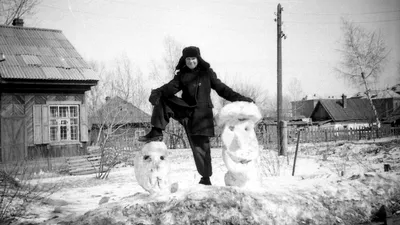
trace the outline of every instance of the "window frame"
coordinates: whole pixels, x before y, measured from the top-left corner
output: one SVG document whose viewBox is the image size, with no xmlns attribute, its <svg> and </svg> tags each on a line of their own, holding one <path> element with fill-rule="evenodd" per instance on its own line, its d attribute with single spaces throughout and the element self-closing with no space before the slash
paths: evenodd
<svg viewBox="0 0 400 225">
<path fill-rule="evenodd" d="M 46 104 L 48 108 L 48 119 L 47 117 L 48 126 L 49 144 L 52 145 L 80 143 L 80 136 L 81 128 L 80 130 L 81 118 L 81 101 L 47 101 Z M 67 107 L 66 113 L 64 117 L 60 116 L 60 107 Z M 62 139 L 61 127 L 66 127 L 66 139 Z M 57 127 L 56 140 L 53 140 L 52 129 L 53 127 Z M 52 107 L 57 107 L 57 116 L 53 117 L 52 111 Z M 72 139 L 72 126 L 75 127 L 76 132 L 75 135 L 75 139 Z M 75 108 L 74 116 L 71 116 L 72 111 L 70 109 Z M 54 126 L 52 123 L 55 119 L 57 122 Z M 72 125 L 72 119 L 76 121 Z M 65 125 L 60 123 L 64 121 Z"/>
</svg>

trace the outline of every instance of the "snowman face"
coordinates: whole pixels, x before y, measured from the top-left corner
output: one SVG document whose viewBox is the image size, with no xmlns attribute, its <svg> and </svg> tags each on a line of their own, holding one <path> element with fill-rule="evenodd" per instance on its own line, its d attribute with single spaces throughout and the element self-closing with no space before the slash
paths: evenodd
<svg viewBox="0 0 400 225">
<path fill-rule="evenodd" d="M 167 188 L 169 180 L 170 162 L 169 164 L 167 148 L 163 142 L 151 142 L 144 145 L 141 152 L 135 157 L 135 164 L 134 162 L 136 179 L 140 186 L 151 193 L 160 192 Z"/>
<path fill-rule="evenodd" d="M 234 162 L 244 164 L 249 162 L 257 158 L 259 154 L 257 137 L 254 128 L 254 123 L 248 120 L 238 121 L 234 123 L 230 123 L 226 124 L 222 133 L 222 139 L 225 149 L 230 157 Z"/>
</svg>

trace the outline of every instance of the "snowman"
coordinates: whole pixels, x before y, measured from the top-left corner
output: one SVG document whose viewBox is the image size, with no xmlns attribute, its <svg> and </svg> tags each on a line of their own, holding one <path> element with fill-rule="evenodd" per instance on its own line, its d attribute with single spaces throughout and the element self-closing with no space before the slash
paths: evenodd
<svg viewBox="0 0 400 225">
<path fill-rule="evenodd" d="M 224 177 L 225 185 L 228 186 L 234 186 L 247 189 L 256 189 L 261 187 L 260 149 L 254 128 L 256 123 L 261 119 L 261 114 L 258 108 L 254 103 L 244 102 L 233 102 L 223 107 L 220 111 L 217 118 L 218 125 L 222 127 L 222 132 L 221 136 L 223 145 L 222 150 L 222 154 L 223 160 L 228 170 Z"/>
<path fill-rule="evenodd" d="M 136 155 L 134 163 L 135 172 L 135 176 L 138 183 L 141 187 L 150 193 L 150 195 L 163 195 L 172 193 L 177 190 L 177 182 L 171 185 L 169 177 L 170 169 L 170 162 L 168 158 L 168 151 L 166 146 L 164 142 L 157 141 L 153 142 L 146 143 L 138 154 Z"/>
</svg>

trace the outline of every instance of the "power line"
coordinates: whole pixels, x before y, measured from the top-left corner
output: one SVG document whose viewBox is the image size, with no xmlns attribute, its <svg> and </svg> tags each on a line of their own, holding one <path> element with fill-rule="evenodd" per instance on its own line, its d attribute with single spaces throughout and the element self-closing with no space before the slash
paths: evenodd
<svg viewBox="0 0 400 225">
<path fill-rule="evenodd" d="M 78 10 L 74 9 L 73 11 L 79 13 L 103 18 L 118 19 L 127 20 L 131 20 L 134 18 L 130 17 L 125 17 L 105 15 L 103 14 L 86 11 Z M 294 24 L 321 24 L 325 25 L 334 24 L 341 24 L 341 22 L 333 22 L 311 21 L 292 21 L 288 20 L 290 21 L 285 21 L 285 23 Z M 400 21 L 400 17 L 395 19 L 390 19 L 370 21 L 354 21 L 354 23 L 380 23 L 389 22 Z M 122 2 L 118 0 L 108 0 L 109 2 L 113 2 L 123 4 L 127 4 L 138 5 L 142 7 L 150 8 L 154 9 L 154 7 L 152 6 L 148 6 L 141 4 L 137 4 L 133 2 Z M 72 10 L 45 4 L 40 4 L 39 6 L 56 9 L 58 10 L 70 12 Z M 178 9 L 173 9 L 157 6 L 158 10 L 163 10 L 168 11 L 172 13 L 175 10 L 182 11 L 186 11 L 184 10 Z M 253 19 L 251 20 L 265 21 L 265 19 L 263 19 L 256 17 L 245 17 L 241 16 L 240 18 Z M 400 10 L 392 10 L 394 11 L 376 12 L 373 13 L 400 12 Z M 227 28 L 227 30 L 230 30 L 235 31 L 235 29 Z M 219 14 L 218 16 L 225 17 L 229 17 Z M 297 13 L 293 13 L 291 14 L 295 14 Z"/>
<path fill-rule="evenodd" d="M 349 15 L 372 15 L 379 14 L 396 13 L 400 13 L 400 10 L 390 10 L 388 11 L 383 11 L 373 12 L 355 13 L 316 13 L 306 12 L 302 13 L 290 12 L 286 12 L 287 14 L 300 15 L 319 15 L 323 16 L 328 15 L 334 16 Z"/>
<path fill-rule="evenodd" d="M 285 21 L 285 23 L 294 24 L 320 24 L 324 25 L 333 24 L 343 24 L 340 22 L 328 22 L 312 21 L 308 22 L 302 21 Z M 400 18 L 395 18 L 397 19 L 378 20 L 372 21 L 351 21 L 354 23 L 380 23 L 389 22 L 400 21 Z"/>
</svg>

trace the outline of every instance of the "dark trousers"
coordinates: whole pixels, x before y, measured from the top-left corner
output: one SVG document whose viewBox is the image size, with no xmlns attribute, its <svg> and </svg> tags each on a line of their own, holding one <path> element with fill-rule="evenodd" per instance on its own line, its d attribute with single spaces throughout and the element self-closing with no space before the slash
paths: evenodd
<svg viewBox="0 0 400 225">
<path fill-rule="evenodd" d="M 210 177 L 212 174 L 212 169 L 209 136 L 195 135 L 190 134 L 189 128 L 190 124 L 189 123 L 193 108 L 185 103 L 183 100 L 177 97 L 173 97 L 171 98 L 161 98 L 159 104 L 155 105 L 153 109 L 151 120 L 151 124 L 155 127 L 164 130 L 169 122 L 169 119 L 172 118 L 176 120 L 183 125 L 189 141 L 193 154 L 197 170 L 200 175 L 204 177 Z"/>
</svg>

